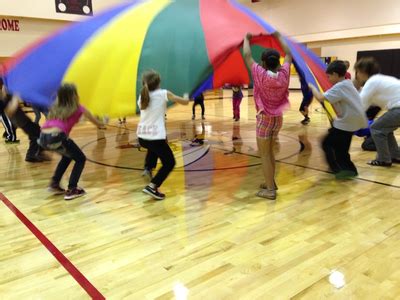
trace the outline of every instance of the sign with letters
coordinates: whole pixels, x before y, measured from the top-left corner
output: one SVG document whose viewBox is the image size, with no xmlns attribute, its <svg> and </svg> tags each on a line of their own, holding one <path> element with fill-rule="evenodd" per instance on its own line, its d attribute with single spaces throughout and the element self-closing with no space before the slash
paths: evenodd
<svg viewBox="0 0 400 300">
<path fill-rule="evenodd" d="M 57 13 L 75 14 L 79 15 L 83 15 L 92 16 L 93 14 L 92 4 L 92 0 L 55 0 L 56 10 Z"/>
<path fill-rule="evenodd" d="M 0 31 L 20 31 L 20 21 L 17 19 L 1 18 L 0 16 Z"/>
</svg>

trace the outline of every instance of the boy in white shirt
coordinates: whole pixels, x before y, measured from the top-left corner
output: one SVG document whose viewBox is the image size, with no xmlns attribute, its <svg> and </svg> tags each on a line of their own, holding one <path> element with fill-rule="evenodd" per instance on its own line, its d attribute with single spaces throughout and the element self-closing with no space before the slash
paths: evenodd
<svg viewBox="0 0 400 300">
<path fill-rule="evenodd" d="M 371 135 L 376 146 L 377 152 L 377 158 L 367 163 L 373 166 L 380 166 L 389 167 L 394 163 L 400 163 L 400 150 L 394 135 L 394 131 L 400 127 L 400 81 L 395 77 L 379 74 L 380 69 L 379 65 L 375 59 L 371 57 L 361 58 L 355 65 L 356 77 L 359 84 L 364 85 L 360 94 L 365 111 L 372 105 L 389 110 L 376 120 L 371 127 Z"/>
</svg>

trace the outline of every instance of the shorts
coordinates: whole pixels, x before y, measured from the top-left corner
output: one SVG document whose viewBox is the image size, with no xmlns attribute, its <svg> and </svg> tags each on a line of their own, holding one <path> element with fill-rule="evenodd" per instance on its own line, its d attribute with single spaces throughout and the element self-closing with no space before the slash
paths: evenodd
<svg viewBox="0 0 400 300">
<path fill-rule="evenodd" d="M 282 126 L 283 117 L 281 116 L 270 116 L 263 113 L 261 113 L 257 115 L 257 117 L 256 134 L 257 138 L 266 139 L 274 137 L 277 137 L 278 133 Z"/>
</svg>

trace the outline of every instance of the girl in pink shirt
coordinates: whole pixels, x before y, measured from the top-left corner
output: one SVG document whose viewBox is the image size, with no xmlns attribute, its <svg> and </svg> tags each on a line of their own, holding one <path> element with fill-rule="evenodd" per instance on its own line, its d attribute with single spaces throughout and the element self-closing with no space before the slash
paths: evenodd
<svg viewBox="0 0 400 300">
<path fill-rule="evenodd" d="M 288 94 L 290 74 L 290 67 L 292 60 L 292 56 L 286 43 L 278 31 L 272 34 L 278 39 L 286 55 L 282 67 L 280 64 L 280 56 L 279 52 L 273 49 L 268 49 L 263 52 L 261 57 L 262 65 L 257 64 L 252 57 L 250 45 L 251 34 L 247 34 L 244 39 L 243 49 L 245 62 L 251 71 L 253 79 L 254 91 L 254 99 L 257 112 L 257 143 L 261 158 L 262 166 L 265 182 L 260 185 L 260 190 L 257 194 L 257 196 L 273 200 L 276 199 L 276 193 L 277 187 L 275 183 L 275 160 L 273 148 L 274 143 L 279 131 L 282 126 L 282 115 L 285 108 L 289 106 Z"/>
<path fill-rule="evenodd" d="M 86 159 L 85 155 L 72 139 L 69 138 L 69 134 L 72 128 L 79 120 L 82 115 L 83 115 L 100 129 L 105 129 L 103 124 L 98 121 L 83 106 L 79 104 L 79 97 L 75 85 L 71 84 L 64 84 L 58 89 L 57 98 L 50 110 L 47 121 L 44 124 L 38 142 L 44 149 L 59 152 L 62 157 L 51 180 L 48 190 L 56 194 L 65 194 L 64 199 L 69 200 L 85 195 L 86 193 L 83 189 L 77 186 L 79 179 L 84 167 Z M 67 192 L 59 186 L 62 177 L 72 160 L 76 161 L 71 173 Z"/>
</svg>

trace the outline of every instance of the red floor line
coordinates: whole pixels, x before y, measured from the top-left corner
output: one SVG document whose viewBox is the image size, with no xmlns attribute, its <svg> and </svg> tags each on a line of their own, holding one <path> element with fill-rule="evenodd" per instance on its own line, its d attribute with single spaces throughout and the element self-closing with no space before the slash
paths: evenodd
<svg viewBox="0 0 400 300">
<path fill-rule="evenodd" d="M 17 208 L 0 192 L 0 199 L 15 215 L 35 236 L 47 249 L 59 262 L 70 274 L 89 295 L 93 299 L 106 299 L 89 281 L 68 259 L 62 252 L 58 250 L 54 244 Z"/>
</svg>

